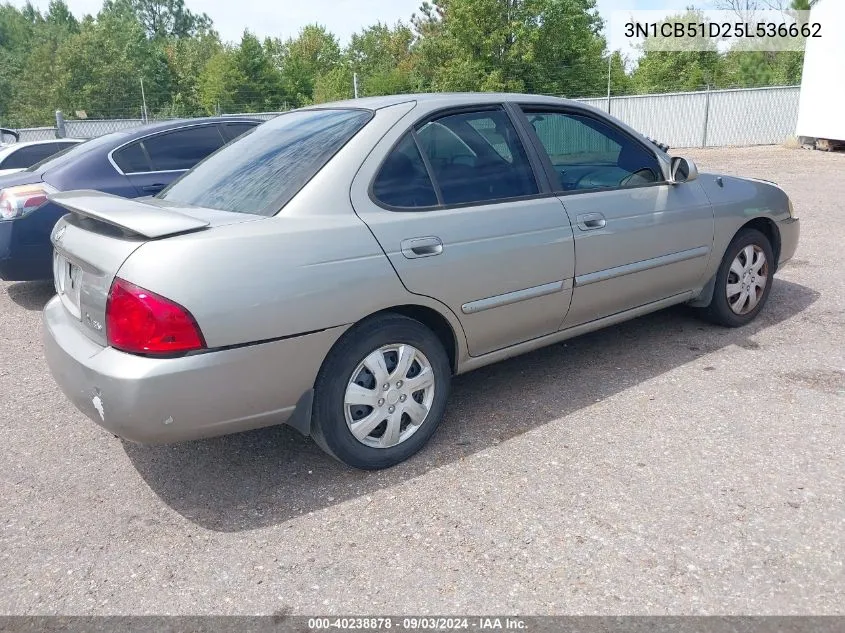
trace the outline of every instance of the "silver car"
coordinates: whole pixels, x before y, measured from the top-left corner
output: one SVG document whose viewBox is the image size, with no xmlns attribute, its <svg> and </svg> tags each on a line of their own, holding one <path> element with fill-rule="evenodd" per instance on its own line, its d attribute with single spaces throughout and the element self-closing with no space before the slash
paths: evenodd
<svg viewBox="0 0 845 633">
<path fill-rule="evenodd" d="M 737 327 L 754 319 L 766 303 L 776 270 L 795 253 L 800 228 L 787 195 L 773 183 L 699 173 L 692 161 L 670 156 L 642 135 L 596 109 L 569 100 L 518 94 L 434 94 L 369 98 L 303 109 L 279 116 L 209 157 L 155 198 L 127 200 L 91 191 L 56 193 L 51 198 L 70 211 L 52 232 L 56 295 L 44 309 L 46 356 L 55 379 L 75 405 L 97 423 L 125 439 L 148 443 L 181 441 L 285 423 L 312 437 L 328 453 L 351 466 L 368 469 L 388 467 L 410 457 L 430 439 L 445 413 L 451 376 L 676 304 L 689 303 L 719 325 Z"/>
</svg>

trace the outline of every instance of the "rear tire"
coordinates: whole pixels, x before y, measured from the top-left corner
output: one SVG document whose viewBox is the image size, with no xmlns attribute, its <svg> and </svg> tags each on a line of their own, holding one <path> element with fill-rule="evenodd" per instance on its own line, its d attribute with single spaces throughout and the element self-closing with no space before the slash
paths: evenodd
<svg viewBox="0 0 845 633">
<path fill-rule="evenodd" d="M 434 333 L 418 321 L 397 314 L 385 314 L 367 320 L 353 327 L 342 337 L 328 355 L 317 377 L 312 420 L 312 435 L 316 443 L 331 456 L 352 467 L 370 470 L 386 468 L 406 460 L 422 448 L 435 432 L 444 415 L 451 379 L 450 363 L 442 344 Z"/>
<path fill-rule="evenodd" d="M 752 321 L 760 312 L 767 301 L 772 285 L 775 265 L 773 250 L 768 238 L 761 232 L 755 229 L 747 228 L 740 231 L 734 238 L 728 247 L 716 275 L 713 296 L 709 305 L 701 311 L 703 317 L 712 322 L 727 327 L 740 327 Z"/>
</svg>

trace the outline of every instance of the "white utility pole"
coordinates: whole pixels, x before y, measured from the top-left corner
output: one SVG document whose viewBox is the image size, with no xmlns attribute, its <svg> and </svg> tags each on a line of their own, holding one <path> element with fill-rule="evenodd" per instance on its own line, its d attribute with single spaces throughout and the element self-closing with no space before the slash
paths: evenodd
<svg viewBox="0 0 845 633">
<path fill-rule="evenodd" d="M 145 124 L 148 118 L 147 107 L 145 98 L 145 94 L 143 82 L 143 78 L 140 78 L 140 83 L 142 95 L 142 118 Z"/>
<path fill-rule="evenodd" d="M 357 99 L 358 97 L 358 78 L 357 73 L 353 73 L 353 80 L 354 98 Z"/>
</svg>

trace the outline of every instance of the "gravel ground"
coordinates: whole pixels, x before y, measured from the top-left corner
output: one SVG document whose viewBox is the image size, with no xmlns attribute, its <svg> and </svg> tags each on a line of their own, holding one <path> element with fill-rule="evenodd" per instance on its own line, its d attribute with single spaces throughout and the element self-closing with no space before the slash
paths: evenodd
<svg viewBox="0 0 845 633">
<path fill-rule="evenodd" d="M 0 614 L 518 613 L 527 614 L 845 614 L 845 423 L 845 155 L 766 147 L 688 151 L 704 170 L 775 179 L 792 196 L 802 221 L 802 239 L 795 260 L 779 274 L 767 307 L 754 324 L 736 331 L 702 324 L 683 309 L 664 311 L 457 378 L 448 416 L 430 446 L 410 462 L 380 473 L 352 472 L 324 456 L 312 442 L 283 427 L 174 446 L 146 447 L 122 443 L 76 412 L 50 378 L 40 346 L 40 310 L 52 292 L 43 284 L 3 284 L 0 288 Z"/>
</svg>

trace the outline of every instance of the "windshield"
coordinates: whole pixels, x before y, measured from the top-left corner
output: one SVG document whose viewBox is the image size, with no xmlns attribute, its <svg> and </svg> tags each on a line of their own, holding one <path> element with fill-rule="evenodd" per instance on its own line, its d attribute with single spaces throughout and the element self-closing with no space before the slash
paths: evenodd
<svg viewBox="0 0 845 633">
<path fill-rule="evenodd" d="M 333 155 L 372 118 L 372 111 L 345 109 L 325 109 L 296 111 L 281 115 L 255 128 L 253 132 L 236 140 L 205 159 L 159 195 L 160 199 L 176 203 L 242 213 L 273 215 L 285 204 L 330 160 Z"/>
<path fill-rule="evenodd" d="M 76 160 L 89 152 L 109 144 L 116 144 L 123 137 L 127 135 L 126 131 L 121 131 L 104 135 L 75 145 L 49 157 L 29 167 L 26 171 L 33 172 L 43 172 L 63 165 L 71 161 Z"/>
</svg>

